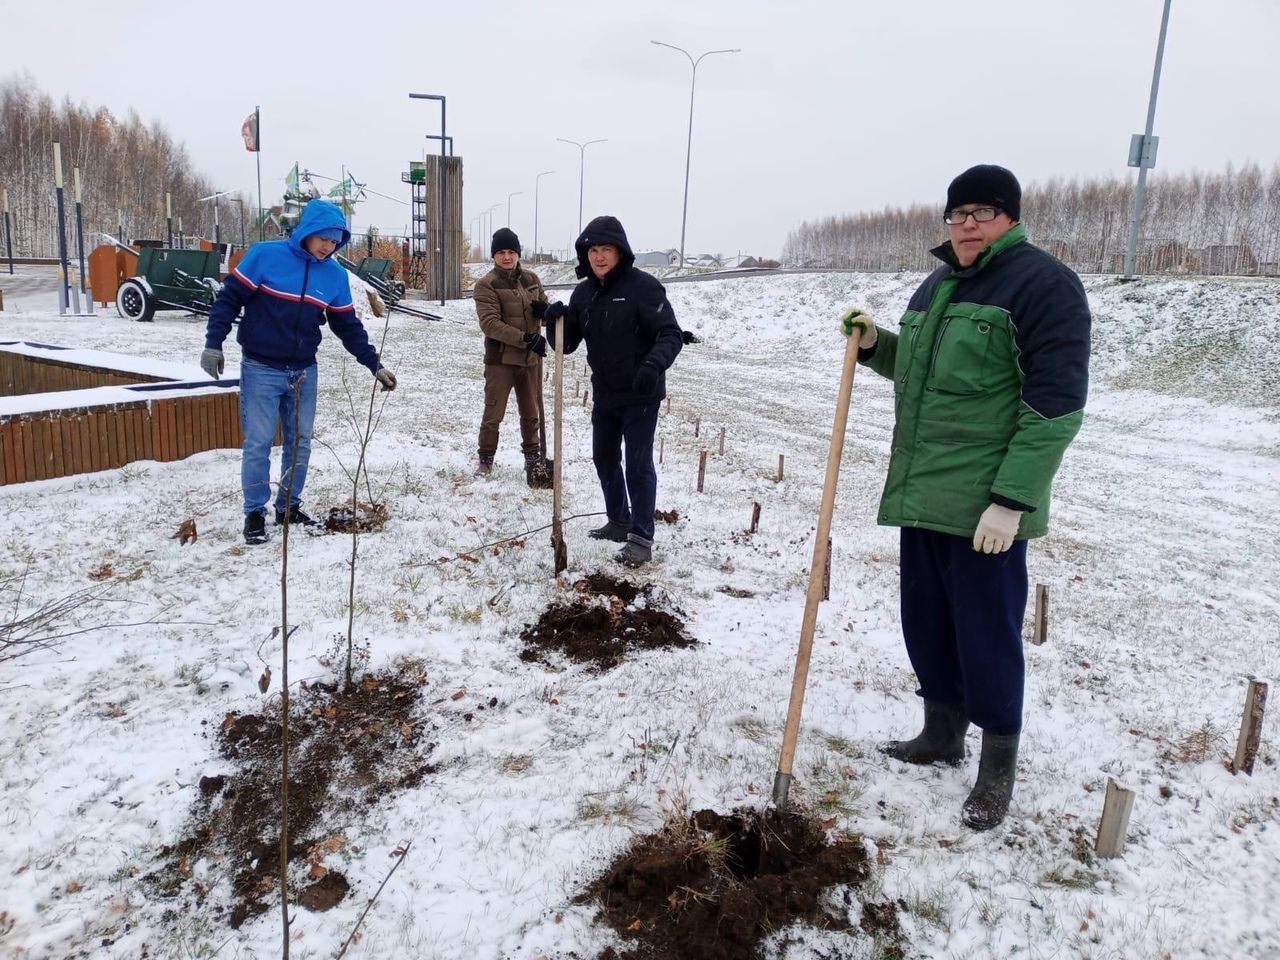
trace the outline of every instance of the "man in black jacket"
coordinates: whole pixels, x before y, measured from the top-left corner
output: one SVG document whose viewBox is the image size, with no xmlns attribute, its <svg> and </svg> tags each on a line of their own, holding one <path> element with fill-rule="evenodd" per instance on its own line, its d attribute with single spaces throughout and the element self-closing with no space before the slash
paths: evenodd
<svg viewBox="0 0 1280 960">
<path fill-rule="evenodd" d="M 595 401 L 592 413 L 594 462 L 603 491 L 608 523 L 590 532 L 590 537 L 625 543 L 614 559 L 631 567 L 651 561 L 657 481 L 653 460 L 653 441 L 661 402 L 665 397 L 665 373 L 683 347 L 682 333 L 661 283 L 651 275 L 633 267 L 635 258 L 619 220 L 605 215 L 591 220 L 575 243 L 579 261 L 576 273 L 581 280 L 567 304 L 550 304 L 545 314 L 548 341 L 554 346 L 556 318 L 565 317 L 564 353 L 572 353 L 585 339 Z M 625 471 L 621 453 L 625 443 Z"/>
</svg>

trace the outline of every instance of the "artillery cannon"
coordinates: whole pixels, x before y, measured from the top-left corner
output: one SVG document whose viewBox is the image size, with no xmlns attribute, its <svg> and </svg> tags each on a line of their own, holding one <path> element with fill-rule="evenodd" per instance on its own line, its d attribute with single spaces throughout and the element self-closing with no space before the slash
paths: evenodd
<svg viewBox="0 0 1280 960">
<path fill-rule="evenodd" d="M 117 289 L 116 304 L 120 316 L 137 321 L 151 321 L 156 311 L 164 309 L 186 311 L 207 315 L 220 288 L 219 276 L 220 254 L 214 251 L 143 247 L 138 253 L 137 275 L 124 280 Z"/>
</svg>

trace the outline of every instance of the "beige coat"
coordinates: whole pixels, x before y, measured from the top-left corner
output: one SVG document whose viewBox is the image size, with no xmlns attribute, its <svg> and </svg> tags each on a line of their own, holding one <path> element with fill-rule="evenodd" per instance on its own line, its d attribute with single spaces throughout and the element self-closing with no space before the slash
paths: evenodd
<svg viewBox="0 0 1280 960">
<path fill-rule="evenodd" d="M 541 333 L 540 322 L 532 315 L 531 304 L 536 301 L 547 302 L 540 279 L 518 263 L 511 271 L 496 267 L 475 283 L 474 299 L 479 325 L 485 336 L 485 363 L 533 366 L 540 360 L 524 343 L 525 333 Z"/>
</svg>

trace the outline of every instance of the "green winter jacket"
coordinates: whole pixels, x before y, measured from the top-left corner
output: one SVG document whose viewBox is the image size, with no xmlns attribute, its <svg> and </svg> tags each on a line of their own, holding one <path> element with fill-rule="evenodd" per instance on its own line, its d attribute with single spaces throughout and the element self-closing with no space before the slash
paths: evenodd
<svg viewBox="0 0 1280 960">
<path fill-rule="evenodd" d="M 1090 320 L 1086 296 L 1078 277 L 1064 264 L 1026 241 L 1025 227 L 1019 224 L 991 244 L 969 268 L 960 268 L 948 243 L 931 251 L 945 262 L 914 293 L 896 334 L 879 328 L 877 343 L 858 358 L 895 384 L 895 423 L 889 469 L 877 519 L 883 525 L 925 528 L 970 538 L 984 510 L 993 502 L 1023 511 L 1018 538 L 1036 538 L 1048 531 L 1051 483 L 1066 449 L 1080 428 L 1087 390 Z"/>
</svg>

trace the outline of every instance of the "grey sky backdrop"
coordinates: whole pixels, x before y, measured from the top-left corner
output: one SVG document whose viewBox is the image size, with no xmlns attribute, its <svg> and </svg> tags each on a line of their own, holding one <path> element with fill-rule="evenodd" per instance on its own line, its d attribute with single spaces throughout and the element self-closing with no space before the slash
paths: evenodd
<svg viewBox="0 0 1280 960">
<path fill-rule="evenodd" d="M 47 6 L 24 0 L 1 0 L 4 40 L 0 76 L 30 75 L 45 92 L 162 122 L 221 188 L 255 191 L 254 159 L 239 139 L 240 124 L 261 104 L 263 193 L 276 203 L 292 161 L 336 178 L 343 163 L 374 190 L 407 197 L 399 175 L 439 131 L 439 105 L 407 98 L 410 90 L 448 96 L 448 129 L 464 162 L 466 219 L 500 202 L 493 224 L 501 227 L 512 191 L 511 225 L 531 249 L 535 173 L 556 170 L 540 182 L 539 245 L 566 248 L 577 232 L 579 153 L 556 138 L 609 140 L 586 150 L 585 215 L 617 214 L 637 249 L 679 246 L 690 77 L 688 60 L 649 41 L 671 42 L 693 52 L 738 46 L 742 53 L 707 57 L 698 69 L 686 251 L 777 255 L 789 229 L 806 219 L 921 201 L 941 203 L 949 178 L 973 162 L 1009 165 L 1025 184 L 1055 176 L 1125 175 L 1129 136 L 1144 125 L 1163 0 L 889 0 L 577 2 L 243 2 L 187 3 L 134 0 L 122 6 L 77 0 Z M 1275 0 L 1173 0 L 1156 125 L 1160 173 L 1280 159 L 1280 3 Z M 353 226 L 403 232 L 409 207 L 375 198 L 358 208 Z"/>
</svg>

